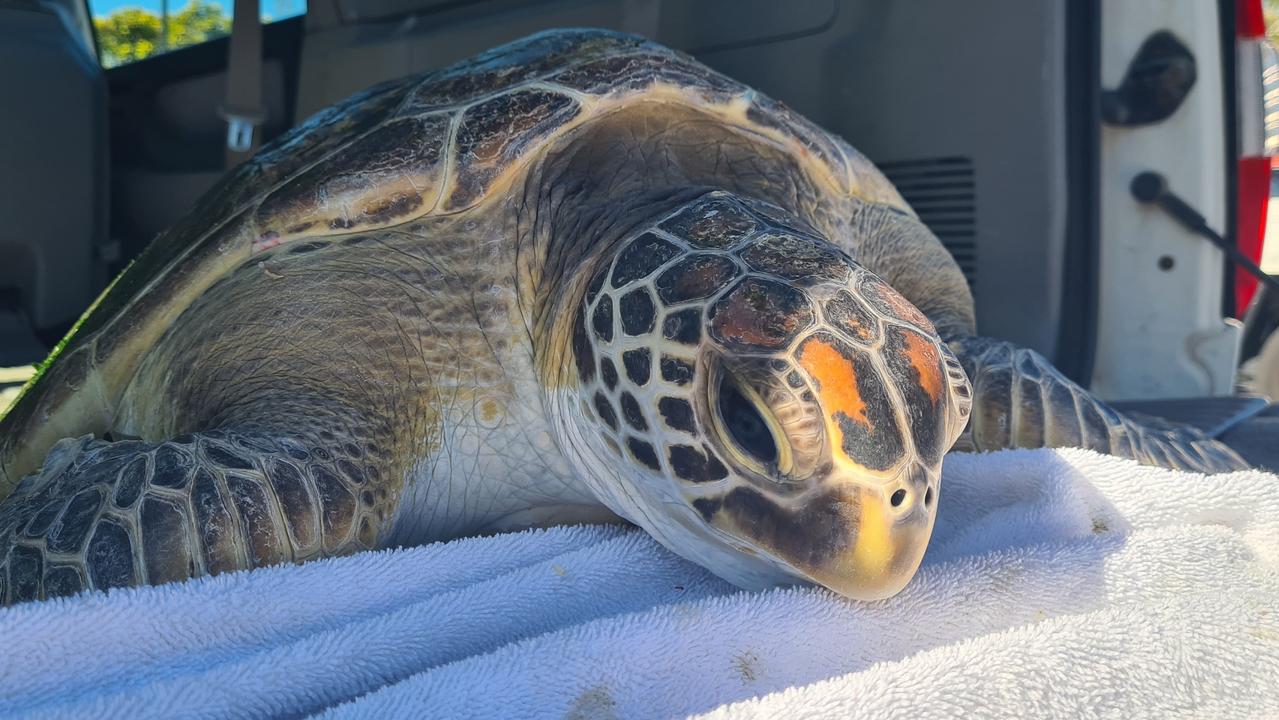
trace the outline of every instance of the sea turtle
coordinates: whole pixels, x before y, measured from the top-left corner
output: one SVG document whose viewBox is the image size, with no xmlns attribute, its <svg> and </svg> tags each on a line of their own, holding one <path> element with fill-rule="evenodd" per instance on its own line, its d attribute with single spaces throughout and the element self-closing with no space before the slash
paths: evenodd
<svg viewBox="0 0 1279 720">
<path fill-rule="evenodd" d="M 55 352 L 0 425 L 0 601 L 8 603 L 517 528 L 620 518 L 641 526 L 669 549 L 746 588 L 809 580 L 853 598 L 882 598 L 904 587 L 919 563 L 934 524 L 942 456 L 957 440 L 974 449 L 1077 445 L 1161 465 L 1211 471 L 1245 466 L 1231 450 L 1192 431 L 1148 426 L 1116 414 L 1028 350 L 976 336 L 971 294 L 957 265 L 887 180 L 854 149 L 782 105 L 680 54 L 638 37 L 597 30 L 560 30 L 534 35 L 437 72 L 375 87 L 309 119 L 227 177 L 113 283 Z"/>
</svg>

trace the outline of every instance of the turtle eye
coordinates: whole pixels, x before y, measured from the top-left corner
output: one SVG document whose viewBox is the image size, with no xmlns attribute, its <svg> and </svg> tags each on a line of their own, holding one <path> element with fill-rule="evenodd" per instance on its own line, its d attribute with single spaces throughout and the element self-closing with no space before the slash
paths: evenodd
<svg viewBox="0 0 1279 720">
<path fill-rule="evenodd" d="M 778 460 L 778 450 L 776 442 L 768 424 L 755 403 L 748 399 L 729 374 L 725 373 L 721 376 L 718 392 L 718 414 L 726 434 L 741 452 L 766 466 L 773 465 Z"/>
</svg>

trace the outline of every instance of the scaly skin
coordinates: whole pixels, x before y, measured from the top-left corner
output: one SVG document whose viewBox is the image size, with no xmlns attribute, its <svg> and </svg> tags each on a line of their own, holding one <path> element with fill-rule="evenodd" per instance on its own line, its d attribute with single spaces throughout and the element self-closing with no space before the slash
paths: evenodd
<svg viewBox="0 0 1279 720">
<path fill-rule="evenodd" d="M 572 31 L 537 35 L 425 78 L 397 81 L 315 117 L 232 175 L 107 291 L 0 426 L 0 603 L 187 577 L 490 531 L 620 516 L 642 526 L 670 549 L 745 587 L 810 580 L 855 598 L 885 597 L 910 580 L 934 522 L 942 455 L 974 416 L 970 442 L 979 448 L 1081 442 L 1065 428 L 1107 424 L 1110 451 L 1172 466 L 1208 470 L 1235 468 L 1238 458 L 1215 442 L 1184 433 L 1162 434 L 1109 412 L 1038 359 L 975 336 L 972 299 L 959 268 L 878 171 L 850 147 L 771 100 L 662 47 L 610 32 Z"/>
<path fill-rule="evenodd" d="M 1154 427 L 1123 416 L 1064 376 L 1038 353 L 1002 341 L 976 337 L 956 338 L 950 346 L 961 359 L 974 387 L 976 413 L 959 445 L 966 449 L 985 451 L 1016 447 L 1079 447 L 1136 460 L 1142 464 L 1211 473 L 1246 469 L 1249 464 L 1230 448 L 1189 427 Z"/>
<path fill-rule="evenodd" d="M 560 384 L 574 389 L 550 393 L 547 402 L 588 487 L 611 509 L 648 530 L 660 542 L 743 587 L 764 587 L 799 577 L 861 599 L 889 596 L 905 584 L 920 561 L 932 528 L 942 455 L 965 425 L 969 411 L 967 379 L 926 318 L 890 288 L 799 219 L 774 206 L 714 190 L 685 202 L 601 260 L 570 318 L 574 375 Z"/>
<path fill-rule="evenodd" d="M 0 508 L 0 525 L 8 536 L 8 574 L 0 574 L 0 595 L 8 588 L 10 603 L 69 594 L 89 588 L 103 589 L 143 583 L 157 584 L 195 576 L 282 562 L 294 562 L 373 547 L 387 506 L 385 486 L 376 481 L 374 447 L 345 442 L 342 456 L 321 452 L 314 438 L 242 431 L 208 431 L 159 443 L 105 442 L 85 438 L 64 441 L 54 450 L 44 472 L 29 477 Z"/>
</svg>

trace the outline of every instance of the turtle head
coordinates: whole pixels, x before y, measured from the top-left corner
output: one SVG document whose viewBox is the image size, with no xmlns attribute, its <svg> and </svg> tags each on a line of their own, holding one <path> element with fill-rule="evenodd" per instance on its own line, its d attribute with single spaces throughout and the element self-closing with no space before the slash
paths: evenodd
<svg viewBox="0 0 1279 720">
<path fill-rule="evenodd" d="M 601 499 L 678 553 L 743 587 L 760 587 L 800 578 L 860 600 L 894 595 L 914 575 L 929 540 L 937 507 L 942 456 L 966 425 L 971 392 L 964 372 L 919 309 L 807 226 L 766 205 L 713 192 L 630 239 L 603 263 L 588 286 L 572 342 L 581 382 L 576 437 L 568 440 L 585 461 L 584 473 Z"/>
</svg>

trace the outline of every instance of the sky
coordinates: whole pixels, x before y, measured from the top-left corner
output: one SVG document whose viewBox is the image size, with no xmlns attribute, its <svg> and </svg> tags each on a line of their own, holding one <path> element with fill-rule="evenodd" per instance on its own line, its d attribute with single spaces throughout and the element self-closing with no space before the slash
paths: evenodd
<svg viewBox="0 0 1279 720">
<path fill-rule="evenodd" d="M 139 7 L 158 14 L 160 10 L 160 0 L 88 0 L 91 13 L 96 17 L 105 15 L 124 7 Z M 277 20 L 301 14 L 305 11 L 305 0 L 260 0 L 263 18 Z M 191 0 L 169 0 L 169 11 L 173 13 L 185 6 Z M 232 0 L 208 0 L 213 3 L 221 6 L 227 15 L 231 14 Z"/>
</svg>

